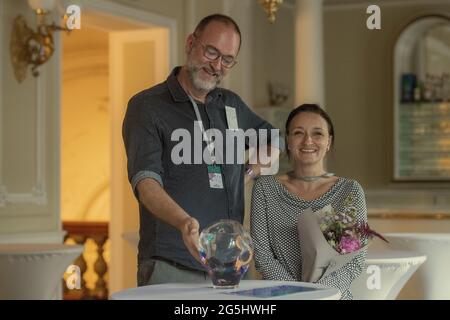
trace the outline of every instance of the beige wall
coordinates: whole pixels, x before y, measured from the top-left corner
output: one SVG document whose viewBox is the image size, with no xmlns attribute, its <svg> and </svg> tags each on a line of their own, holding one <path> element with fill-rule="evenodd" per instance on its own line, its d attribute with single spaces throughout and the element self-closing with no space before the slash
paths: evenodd
<svg viewBox="0 0 450 320">
<path fill-rule="evenodd" d="M 415 17 L 428 13 L 437 13 L 450 12 L 450 3 L 439 5 L 410 3 L 387 5 L 387 1 L 371 1 L 380 3 L 381 13 L 381 30 L 367 30 L 365 6 L 342 6 L 326 7 L 324 14 L 324 35 L 326 107 L 334 121 L 337 134 L 334 154 L 329 159 L 330 170 L 340 175 L 354 178 L 362 184 L 366 191 L 369 214 L 381 211 L 389 213 L 393 210 L 398 213 L 427 213 L 431 211 L 447 214 L 450 210 L 449 194 L 450 183 L 392 183 L 393 145 L 393 46 L 402 28 Z M 370 219 L 371 226 L 380 232 L 450 232 L 450 224 L 447 220 L 423 219 L 375 219 Z"/>
<path fill-rule="evenodd" d="M 356 178 L 366 189 L 376 189 L 401 187 L 449 189 L 449 184 L 432 185 L 428 184 L 417 185 L 390 185 L 392 173 L 393 154 L 392 150 L 393 126 L 393 73 L 392 60 L 394 43 L 402 28 L 414 18 L 422 14 L 450 12 L 450 3 L 438 5 L 425 4 L 409 4 L 405 0 L 403 5 L 384 5 L 386 1 L 380 4 L 381 12 L 381 30 L 367 30 L 366 21 L 368 16 L 365 12 L 365 6 L 337 7 L 325 9 L 324 16 L 324 31 L 326 107 L 334 120 L 337 133 L 336 138 L 335 153 L 330 162 L 330 168 L 341 175 Z"/>
<path fill-rule="evenodd" d="M 282 6 L 277 13 L 277 22 L 273 25 L 268 23 L 266 14 L 261 6 L 255 0 L 184 0 L 152 1 L 138 0 L 133 2 L 117 0 L 110 0 L 135 8 L 142 9 L 173 18 L 177 20 L 179 46 L 178 51 L 179 63 L 181 64 L 185 61 L 184 48 L 185 39 L 202 17 L 214 13 L 220 13 L 229 14 L 239 24 L 243 37 L 243 44 L 238 59 L 239 63 L 230 74 L 230 80 L 224 82 L 224 86 L 233 90 L 242 96 L 252 108 L 269 106 L 269 101 L 267 91 L 268 80 L 285 84 L 291 91 L 291 97 L 284 105 L 289 106 L 293 105 L 295 75 L 294 70 L 295 37 L 294 30 L 294 15 L 292 6 Z M 251 86 L 250 93 L 244 86 Z"/>
<path fill-rule="evenodd" d="M 291 7 L 282 6 L 277 13 L 277 17 L 276 21 L 273 25 L 268 22 L 266 13 L 262 10 L 260 6 L 256 5 L 254 9 L 254 37 L 252 40 L 253 50 L 252 54 L 253 60 L 253 73 L 252 80 L 254 83 L 253 97 L 255 107 L 269 107 L 269 100 L 267 88 L 268 82 L 279 83 L 287 87 L 290 91 L 290 98 L 282 105 L 293 108 L 294 107 L 295 89 L 295 12 Z"/>
</svg>

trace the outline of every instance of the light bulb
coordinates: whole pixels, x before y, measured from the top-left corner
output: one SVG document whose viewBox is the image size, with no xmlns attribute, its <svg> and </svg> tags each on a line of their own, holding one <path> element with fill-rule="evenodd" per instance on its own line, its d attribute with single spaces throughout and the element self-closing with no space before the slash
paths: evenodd
<svg viewBox="0 0 450 320">
<path fill-rule="evenodd" d="M 33 10 L 38 11 L 39 11 L 39 9 L 45 12 L 49 12 L 50 11 L 54 8 L 55 4 L 55 0 L 28 0 L 28 4 Z"/>
</svg>

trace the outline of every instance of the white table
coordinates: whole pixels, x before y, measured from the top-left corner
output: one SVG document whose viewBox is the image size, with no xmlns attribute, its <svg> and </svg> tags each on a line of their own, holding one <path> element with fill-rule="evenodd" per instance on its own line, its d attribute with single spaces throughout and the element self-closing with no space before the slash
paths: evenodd
<svg viewBox="0 0 450 320">
<path fill-rule="evenodd" d="M 354 299 L 361 300 L 392 300 L 396 299 L 399 293 L 408 281 L 417 270 L 427 259 L 425 255 L 414 251 L 385 250 L 373 251 L 369 250 L 366 259 L 365 268 L 359 278 L 352 283 L 351 289 Z"/>
<path fill-rule="evenodd" d="M 412 278 L 408 283 L 404 290 L 398 297 L 402 299 L 450 299 L 450 233 L 392 233 L 384 235 L 390 242 L 389 247 L 402 250 L 411 250 L 422 253 L 427 256 L 427 260 L 424 264 Z"/>
<path fill-rule="evenodd" d="M 62 280 L 62 277 L 66 269 L 83 251 L 83 246 L 77 245 L 53 244 L 0 244 L 0 299 L 53 299 L 56 295 L 56 291 Z"/>
<path fill-rule="evenodd" d="M 256 280 L 241 280 L 239 287 L 236 289 L 213 289 L 212 284 L 178 283 L 172 283 L 146 286 L 128 289 L 116 292 L 111 295 L 111 299 L 120 300 L 258 300 L 262 301 L 269 300 L 336 300 L 340 299 L 340 293 L 337 289 L 311 283 L 280 281 Z M 266 298 L 230 294 L 228 293 L 233 292 L 261 288 L 273 287 L 275 286 L 293 286 L 307 288 L 320 289 L 318 290 L 293 293 L 281 296 Z"/>
</svg>

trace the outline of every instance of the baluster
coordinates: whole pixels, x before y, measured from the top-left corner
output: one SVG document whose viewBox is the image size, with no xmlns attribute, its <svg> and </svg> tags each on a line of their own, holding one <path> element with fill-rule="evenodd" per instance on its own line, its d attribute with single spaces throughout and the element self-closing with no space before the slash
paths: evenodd
<svg viewBox="0 0 450 320">
<path fill-rule="evenodd" d="M 74 264 L 80 267 L 81 279 L 81 289 L 76 291 L 81 291 L 75 295 L 79 296 L 77 295 L 81 296 L 78 298 L 82 299 L 86 298 L 88 295 L 88 290 L 86 287 L 86 282 L 84 278 L 84 275 L 87 269 L 87 264 L 83 254 L 82 254 L 75 260 Z M 74 234 L 70 236 L 77 244 L 82 245 L 84 246 L 87 239 L 87 235 L 78 234 Z"/>
<path fill-rule="evenodd" d="M 108 271 L 108 265 L 104 257 L 105 244 L 108 239 L 108 223 L 102 222 L 87 222 L 71 221 L 63 223 L 64 230 L 67 232 L 65 239 L 70 238 L 77 243 L 85 246 L 85 253 L 88 248 L 86 248 L 86 242 L 89 238 L 93 240 L 97 246 L 96 250 L 98 255 L 92 269 L 82 254 L 74 263 L 79 266 L 81 275 L 80 284 L 81 282 L 81 290 L 68 290 L 64 283 L 65 299 L 108 299 L 108 291 L 107 284 L 105 280 L 105 275 Z M 94 271 L 98 277 L 93 290 L 86 287 L 86 277 L 92 274 Z"/>
<path fill-rule="evenodd" d="M 107 271 L 107 265 L 103 255 L 104 249 L 104 245 L 107 240 L 107 235 L 96 235 L 91 237 L 95 242 L 97 246 L 97 250 L 98 256 L 96 261 L 94 265 L 94 269 L 97 275 L 98 275 L 98 279 L 96 283 L 95 288 L 92 293 L 92 296 L 97 299 L 107 299 L 108 295 L 108 291 L 104 277 Z"/>
</svg>

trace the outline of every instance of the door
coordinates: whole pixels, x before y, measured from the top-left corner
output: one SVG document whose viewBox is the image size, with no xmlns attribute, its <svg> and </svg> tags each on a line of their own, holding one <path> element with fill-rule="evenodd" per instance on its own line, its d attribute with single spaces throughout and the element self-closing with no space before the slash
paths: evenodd
<svg viewBox="0 0 450 320">
<path fill-rule="evenodd" d="M 169 29 L 163 28 L 153 28 L 136 31 L 129 31 L 111 32 L 109 39 L 111 118 L 112 122 L 111 195 L 111 212 L 110 231 L 111 249 L 109 285 L 110 292 L 136 286 L 137 254 L 137 247 L 123 239 L 123 233 L 137 231 L 139 227 L 139 217 L 137 201 L 132 192 L 127 176 L 126 155 L 122 138 L 122 125 L 128 100 L 137 93 L 165 80 L 169 72 Z"/>
</svg>

